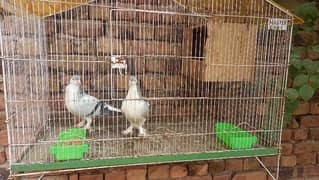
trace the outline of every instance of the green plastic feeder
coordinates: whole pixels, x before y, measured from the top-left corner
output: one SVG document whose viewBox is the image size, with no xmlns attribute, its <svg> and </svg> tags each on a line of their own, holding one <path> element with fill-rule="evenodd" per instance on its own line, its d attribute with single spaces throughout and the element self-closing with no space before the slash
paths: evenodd
<svg viewBox="0 0 319 180">
<path fill-rule="evenodd" d="M 224 142 L 225 145 L 232 149 L 248 149 L 252 148 L 257 141 L 257 137 L 252 135 L 251 134 L 232 124 L 228 123 L 216 123 L 215 126 L 215 131 L 218 139 Z"/>
<path fill-rule="evenodd" d="M 77 128 L 73 128 L 67 130 L 60 133 L 58 138 L 58 142 L 54 145 L 50 147 L 50 154 L 55 156 L 55 160 L 76 160 L 81 159 L 83 158 L 83 154 L 84 152 L 88 152 L 88 144 L 85 144 L 84 142 L 86 135 L 86 131 L 83 129 Z M 72 141 L 76 143 L 81 143 L 79 144 L 72 144 Z"/>
</svg>

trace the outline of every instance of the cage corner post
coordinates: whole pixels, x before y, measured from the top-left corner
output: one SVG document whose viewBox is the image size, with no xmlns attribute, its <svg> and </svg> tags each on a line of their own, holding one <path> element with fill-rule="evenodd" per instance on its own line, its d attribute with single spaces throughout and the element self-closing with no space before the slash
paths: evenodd
<svg viewBox="0 0 319 180">
<path fill-rule="evenodd" d="M 270 177 L 271 178 L 274 180 L 279 180 L 280 170 L 280 161 L 281 155 L 280 153 L 275 156 L 277 156 L 277 160 L 276 164 L 275 171 L 272 170 L 268 167 L 267 167 L 260 157 L 256 156 L 255 157 L 255 158 L 262 167 Z"/>
</svg>

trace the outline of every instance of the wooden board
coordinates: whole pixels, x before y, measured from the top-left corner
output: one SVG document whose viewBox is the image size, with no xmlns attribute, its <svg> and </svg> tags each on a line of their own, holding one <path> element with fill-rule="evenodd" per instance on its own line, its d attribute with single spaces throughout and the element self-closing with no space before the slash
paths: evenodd
<svg viewBox="0 0 319 180">
<path fill-rule="evenodd" d="M 38 16 L 42 16 L 42 17 L 51 15 L 56 14 L 60 12 L 68 10 L 75 7 L 92 1 L 93 0 L 63 0 L 54 2 L 46 1 L 42 1 L 36 0 L 38 1 L 24 0 L 6 0 L 9 2 L 3 2 L 1 3 L 1 7 L 15 14 L 20 15 L 22 15 L 19 13 L 21 13 L 19 9 L 20 8 L 31 14 Z M 13 7 L 16 6 L 17 8 Z"/>
<path fill-rule="evenodd" d="M 228 82 L 233 81 L 250 81 L 253 76 L 256 52 L 257 33 L 258 29 L 257 25 L 251 25 L 236 23 L 216 23 L 216 21 L 210 21 L 207 25 L 207 37 L 204 52 L 205 59 L 203 61 L 195 60 L 183 60 L 183 66 L 182 73 L 187 76 L 190 76 L 195 79 L 203 81 Z M 190 43 L 188 39 L 191 34 L 186 32 L 187 39 L 185 41 L 185 47 L 189 49 L 185 52 L 191 52 L 192 45 Z M 191 55 L 187 53 L 183 55 Z"/>
<path fill-rule="evenodd" d="M 286 8 L 272 0 L 239 0 L 241 1 L 235 0 L 195 0 L 172 0 L 180 5 L 185 7 L 189 10 L 194 13 L 201 14 L 209 14 L 207 15 L 215 14 L 240 15 L 259 16 L 274 17 L 274 15 L 278 16 L 282 18 L 289 18 L 293 17 L 293 24 L 303 24 L 304 20 L 291 12 Z"/>
<path fill-rule="evenodd" d="M 209 81 L 213 80 L 222 81 L 243 81 L 250 80 L 253 74 L 253 66 L 255 61 L 256 51 L 257 33 L 258 29 L 257 25 L 250 24 L 250 25 L 245 24 L 229 23 L 217 24 L 213 22 L 209 22 L 207 28 L 208 26 L 208 37 L 206 43 L 205 53 L 206 55 L 204 80 Z"/>
<path fill-rule="evenodd" d="M 187 0 L 188 1 L 182 0 L 173 0 L 175 1 L 179 4 L 180 4 L 186 7 L 193 12 L 202 14 L 203 13 L 213 13 L 234 14 L 242 14 L 240 15 L 251 13 L 258 10 L 261 11 L 265 4 L 265 2 L 260 0 L 259 1 L 251 0 L 243 0 L 239 1 L 235 0 L 227 0 L 229 1 L 221 0 Z"/>
</svg>

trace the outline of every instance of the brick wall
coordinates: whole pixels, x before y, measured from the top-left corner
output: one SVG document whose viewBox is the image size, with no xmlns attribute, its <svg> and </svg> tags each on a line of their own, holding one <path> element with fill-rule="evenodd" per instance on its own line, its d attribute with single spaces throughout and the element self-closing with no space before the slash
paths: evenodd
<svg viewBox="0 0 319 180">
<path fill-rule="evenodd" d="M 74 172 L 67 174 L 53 174 L 44 176 L 43 179 L 48 180 L 106 180 L 110 179 L 115 180 L 134 180 L 153 179 L 166 180 L 170 179 L 197 180 L 226 180 L 230 179 L 239 180 L 245 180 L 256 179 L 263 180 L 270 179 L 266 172 L 254 158 L 244 158 L 242 159 L 234 159 L 191 162 L 167 164 L 129 167 L 119 168 L 111 168 L 95 170 Z M 315 99 L 310 103 L 302 103 L 296 112 L 293 121 L 283 130 L 282 139 L 282 158 L 280 162 L 280 175 L 281 179 L 319 179 L 319 101 Z M 8 158 L 7 155 L 7 133 L 5 129 L 5 116 L 3 98 L 3 85 L 1 80 L 0 90 L 0 164 L 4 164 Z M 314 39 L 318 39 L 319 32 L 306 33 L 300 32 L 295 38 L 295 44 L 302 46 L 305 45 Z M 272 169 L 276 166 L 276 157 L 264 157 L 261 158 L 266 165 Z M 308 57 L 314 60 L 319 59 L 319 55 L 314 52 L 309 52 Z M 24 177 L 23 179 L 38 179 L 38 177 Z M 83 34 L 93 31 L 84 29 Z M 96 13 L 98 18 L 100 18 L 99 13 Z M 81 14 L 85 20 L 85 15 Z M 105 32 L 95 32 L 104 34 Z"/>
</svg>

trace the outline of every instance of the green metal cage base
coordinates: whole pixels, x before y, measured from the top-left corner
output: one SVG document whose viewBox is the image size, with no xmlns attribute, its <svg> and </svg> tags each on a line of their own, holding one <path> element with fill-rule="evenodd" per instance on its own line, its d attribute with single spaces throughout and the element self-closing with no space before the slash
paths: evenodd
<svg viewBox="0 0 319 180">
<path fill-rule="evenodd" d="M 185 161 L 208 160 L 209 159 L 234 158 L 242 157 L 261 156 L 274 155 L 278 153 L 278 148 L 264 148 L 262 149 L 258 149 L 240 150 L 206 153 L 181 154 L 173 155 L 151 156 L 140 157 L 122 158 L 118 158 L 98 160 L 80 160 L 60 162 L 48 163 L 39 164 L 21 165 L 11 165 L 11 171 L 16 173 L 20 172 L 41 171 L 73 169 L 83 168 L 98 167 L 118 166 L 131 165 L 147 164 L 176 162 Z"/>
</svg>

